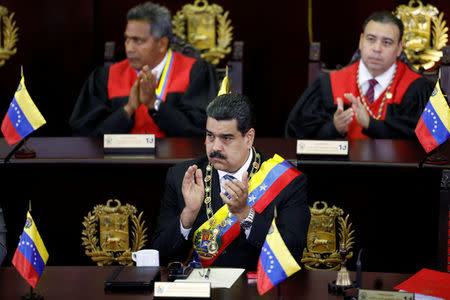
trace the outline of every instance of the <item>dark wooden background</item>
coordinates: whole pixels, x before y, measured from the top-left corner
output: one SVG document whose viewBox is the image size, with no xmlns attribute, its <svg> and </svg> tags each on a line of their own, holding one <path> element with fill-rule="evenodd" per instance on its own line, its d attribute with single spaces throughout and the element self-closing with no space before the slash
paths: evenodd
<svg viewBox="0 0 450 300">
<path fill-rule="evenodd" d="M 18 52 L 0 68 L 0 116 L 5 113 L 20 79 L 20 66 L 23 65 L 28 89 L 33 99 L 47 120 L 47 124 L 36 132 L 34 136 L 69 136 L 71 132 L 68 121 L 80 89 L 87 76 L 97 66 L 103 64 L 104 41 L 116 41 L 118 58 L 124 58 L 123 45 L 123 33 L 126 22 L 125 15 L 129 8 L 143 1 L 129 0 L 83 0 L 51 1 L 3 0 L 0 4 L 15 13 L 14 19 L 19 29 Z M 257 131 L 259 136 L 282 136 L 286 118 L 298 98 L 307 86 L 308 43 L 307 13 L 308 0 L 270 2 L 250 0 L 215 0 L 208 3 L 217 3 L 230 12 L 229 17 L 234 28 L 234 39 L 244 41 L 244 94 L 248 95 L 256 105 Z M 346 64 L 357 46 L 362 23 L 369 14 L 377 10 L 394 10 L 399 4 L 407 4 L 410 0 L 348 1 L 313 0 L 313 39 L 322 43 L 322 60 L 328 68 L 333 68 L 338 64 Z M 155 0 L 161 4 L 167 6 L 173 14 L 191 0 L 175 0 L 169 1 Z M 450 1 L 446 0 L 426 1 L 443 11 L 447 20 L 450 14 Z"/>
</svg>

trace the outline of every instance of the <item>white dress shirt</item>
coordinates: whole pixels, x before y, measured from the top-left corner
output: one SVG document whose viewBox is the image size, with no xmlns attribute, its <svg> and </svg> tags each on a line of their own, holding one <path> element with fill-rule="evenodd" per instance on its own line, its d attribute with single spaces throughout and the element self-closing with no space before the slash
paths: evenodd
<svg viewBox="0 0 450 300">
<path fill-rule="evenodd" d="M 362 60 L 360 60 L 359 69 L 358 85 L 360 86 L 361 90 L 364 95 L 366 94 L 369 87 L 369 80 L 374 78 L 379 83 L 374 86 L 374 101 L 376 101 L 388 86 L 390 82 L 394 75 L 396 63 L 393 64 L 387 71 L 380 75 L 375 77 L 372 76 Z"/>
</svg>

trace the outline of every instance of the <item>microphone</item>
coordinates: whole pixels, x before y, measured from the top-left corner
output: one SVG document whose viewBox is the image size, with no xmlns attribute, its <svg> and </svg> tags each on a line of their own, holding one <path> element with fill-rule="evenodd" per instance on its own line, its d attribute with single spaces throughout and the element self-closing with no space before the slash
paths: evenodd
<svg viewBox="0 0 450 300">
<path fill-rule="evenodd" d="M 362 287 L 362 274 L 361 259 L 360 261 L 361 254 L 363 249 L 361 248 L 358 254 L 358 256 L 356 264 L 356 278 L 357 288 L 361 289 Z"/>
</svg>

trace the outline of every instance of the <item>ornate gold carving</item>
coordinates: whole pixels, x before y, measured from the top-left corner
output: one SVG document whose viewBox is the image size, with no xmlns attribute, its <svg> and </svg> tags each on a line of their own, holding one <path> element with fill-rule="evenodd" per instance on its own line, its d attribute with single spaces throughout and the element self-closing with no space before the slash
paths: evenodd
<svg viewBox="0 0 450 300">
<path fill-rule="evenodd" d="M 143 248 L 147 240 L 145 221 L 141 221 L 143 211 L 136 217 L 137 210 L 134 206 L 127 204 L 123 207 L 118 199 L 113 200 L 109 199 L 105 205 L 96 205 L 91 213 L 90 211 L 82 223 L 85 228 L 82 232 L 82 245 L 85 246 L 85 253 L 95 262 L 100 266 L 105 265 L 109 265 L 116 262 L 122 265 L 132 265 L 131 253 L 139 250 Z M 132 223 L 132 248 L 129 244 L 130 239 L 129 234 L 129 222 L 130 218 Z M 112 201 L 116 202 L 116 206 L 111 206 Z M 98 228 L 100 238 L 97 237 Z"/>
<path fill-rule="evenodd" d="M 441 50 L 446 44 L 448 40 L 448 28 L 445 21 L 443 12 L 439 13 L 438 9 L 435 6 L 428 4 L 425 7 L 420 0 L 411 0 L 408 5 L 399 5 L 396 9 L 394 13 L 397 17 L 401 19 L 405 28 L 403 39 L 404 43 L 404 50 L 411 64 L 417 69 L 421 67 L 427 70 L 433 67 L 441 58 L 443 54 Z"/>
<path fill-rule="evenodd" d="M 222 14 L 223 8 L 216 4 L 209 5 L 207 0 L 197 0 L 192 4 L 185 4 L 182 8 L 173 18 L 173 33 L 183 39 L 186 40 L 199 50 L 203 59 L 217 65 L 222 58 L 231 51 L 232 32 L 233 28 L 229 19 L 228 21 L 228 11 Z"/>
<path fill-rule="evenodd" d="M 307 239 L 307 246 L 304 250 L 301 262 L 304 263 L 305 267 L 311 270 L 320 269 L 339 270 L 341 262 L 340 248 L 335 246 L 340 245 L 342 249 L 345 249 L 346 253 L 345 260 L 350 258 L 354 255 L 350 250 L 354 242 L 354 230 L 351 230 L 351 223 L 348 224 L 349 215 L 342 219 L 343 210 L 335 206 L 329 208 L 326 202 L 320 201 L 316 201 L 310 209 L 311 213 L 311 219 Z M 339 225 L 339 245 L 337 242 L 336 229 L 338 223 Z M 319 204 L 321 204 L 321 208 L 318 208 Z"/>
<path fill-rule="evenodd" d="M 17 32 L 19 27 L 15 27 L 16 23 L 17 22 L 13 21 L 14 13 L 11 13 L 8 17 L 8 10 L 6 7 L 0 6 L 0 67 L 3 66 L 8 59 L 17 52 L 17 48 L 15 46 L 18 40 L 18 36 Z M 3 30 L 1 29 L 3 24 Z M 2 39 L 2 34 L 3 36 L 3 42 Z"/>
</svg>

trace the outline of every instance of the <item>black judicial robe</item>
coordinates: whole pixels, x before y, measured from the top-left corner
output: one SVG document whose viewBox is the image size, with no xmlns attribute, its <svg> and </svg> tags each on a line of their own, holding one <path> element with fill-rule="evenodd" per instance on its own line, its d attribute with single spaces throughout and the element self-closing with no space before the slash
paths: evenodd
<svg viewBox="0 0 450 300">
<path fill-rule="evenodd" d="M 261 214 L 256 213 L 249 237 L 246 238 L 244 230 L 241 230 L 240 235 L 217 257 L 211 266 L 218 266 L 244 268 L 251 270 L 256 270 L 257 262 L 269 228 L 273 219 L 275 205 L 277 209 L 277 226 L 288 248 L 299 263 L 306 243 L 310 217 L 309 207 L 307 203 L 306 184 L 306 177 L 302 173 L 289 183 L 280 193 L 264 210 Z M 182 181 L 185 173 L 189 166 L 196 164 L 202 171 L 205 177 L 208 158 L 204 156 L 194 160 L 181 163 L 169 169 L 166 179 L 166 190 L 160 206 L 157 229 L 153 236 L 151 248 L 159 250 L 161 265 L 174 261 L 185 261 L 188 257 L 193 245 L 192 241 L 194 232 L 207 220 L 205 204 L 203 203 L 186 241 L 180 230 L 180 215 L 185 205 L 184 199 L 182 195 Z M 215 214 L 223 204 L 220 194 L 220 186 L 218 172 L 214 169 L 212 176 L 212 207 Z M 261 155 L 261 162 L 269 159 Z M 252 165 L 251 163 L 248 172 Z"/>
<path fill-rule="evenodd" d="M 157 137 L 166 136 L 203 136 L 206 126 L 206 105 L 217 96 L 218 88 L 218 82 L 215 68 L 210 64 L 200 59 L 198 60 L 187 57 L 174 51 L 173 69 L 168 84 L 168 89 L 157 113 L 150 116 L 148 110 L 144 113 L 150 123 L 154 123 L 154 127 L 140 126 L 136 131 L 137 124 L 141 123 L 142 107 L 129 119 L 122 107 L 128 102 L 129 92 L 136 78 L 136 71 L 130 68 L 127 60 L 118 63 L 110 67 L 100 67 L 94 70 L 83 86 L 72 114 L 70 121 L 74 135 L 85 136 L 99 136 L 109 133 L 155 133 Z M 118 65 L 123 75 L 110 74 Z M 123 83 L 110 78 L 123 78 Z"/>
<path fill-rule="evenodd" d="M 394 96 L 386 105 L 382 117 L 378 120 L 371 117 L 368 130 L 363 129 L 353 136 L 345 136 L 349 138 L 408 139 L 415 138 L 414 130 L 428 100 L 433 88 L 433 84 L 423 77 L 417 75 L 402 63 L 398 61 L 398 70 L 391 91 Z M 342 97 L 344 101 L 344 109 L 350 108 L 350 103 L 340 95 L 334 95 L 332 82 L 329 74 L 322 74 L 312 85 L 308 87 L 294 107 L 289 116 L 286 124 L 285 133 L 286 137 L 320 139 L 334 139 L 343 137 L 336 129 L 333 122 L 333 117 L 337 108 L 336 97 Z M 343 91 L 352 92 L 356 97 L 360 96 L 356 83 L 356 72 L 351 81 L 347 80 L 346 87 L 338 87 Z M 345 72 L 352 68 L 353 73 L 359 62 L 335 73 Z M 398 90 L 403 90 L 399 94 Z M 352 123 L 357 123 L 355 119 Z"/>
</svg>

